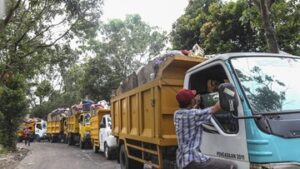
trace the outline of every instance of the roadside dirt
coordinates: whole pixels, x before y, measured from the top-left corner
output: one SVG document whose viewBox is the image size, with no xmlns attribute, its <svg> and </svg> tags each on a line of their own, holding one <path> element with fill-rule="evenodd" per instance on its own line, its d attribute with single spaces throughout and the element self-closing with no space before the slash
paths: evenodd
<svg viewBox="0 0 300 169">
<path fill-rule="evenodd" d="M 16 152 L 10 152 L 4 155 L 5 154 L 1 154 L 0 157 L 0 168 L 3 169 L 15 169 L 19 162 L 26 156 L 29 151 L 28 149 L 24 148 L 22 148 L 18 147 Z"/>
</svg>

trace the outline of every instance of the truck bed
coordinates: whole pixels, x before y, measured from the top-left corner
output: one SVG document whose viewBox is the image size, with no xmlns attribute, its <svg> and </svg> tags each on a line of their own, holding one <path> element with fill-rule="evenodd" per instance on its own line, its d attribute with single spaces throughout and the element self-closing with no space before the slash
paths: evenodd
<svg viewBox="0 0 300 169">
<path fill-rule="evenodd" d="M 112 109 L 112 122 L 113 134 L 121 139 L 137 140 L 163 146 L 167 146 L 176 145 L 176 136 L 173 121 L 173 114 L 178 108 L 177 102 L 175 97 L 178 90 L 182 88 L 184 79 L 185 72 L 192 67 L 204 60 L 205 59 L 185 56 L 175 56 L 165 61 L 160 67 L 155 79 L 129 91 L 116 96 L 111 99 Z"/>
</svg>

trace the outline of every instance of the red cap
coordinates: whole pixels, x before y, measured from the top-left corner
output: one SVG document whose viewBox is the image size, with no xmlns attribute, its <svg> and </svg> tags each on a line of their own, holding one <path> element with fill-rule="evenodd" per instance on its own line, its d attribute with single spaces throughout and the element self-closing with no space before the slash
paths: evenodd
<svg viewBox="0 0 300 169">
<path fill-rule="evenodd" d="M 179 104 L 181 104 L 188 105 L 196 95 L 196 90 L 195 90 L 182 89 L 178 91 L 176 97 L 177 100 Z"/>
</svg>

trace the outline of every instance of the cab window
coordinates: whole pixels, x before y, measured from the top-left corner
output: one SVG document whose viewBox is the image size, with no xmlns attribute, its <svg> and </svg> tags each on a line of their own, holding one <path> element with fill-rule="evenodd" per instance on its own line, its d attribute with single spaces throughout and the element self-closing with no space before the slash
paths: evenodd
<svg viewBox="0 0 300 169">
<path fill-rule="evenodd" d="M 218 86 L 222 83 L 229 83 L 228 78 L 222 65 L 216 65 L 211 67 L 197 72 L 191 75 L 190 80 L 190 89 L 196 90 L 199 95 L 200 93 L 201 97 L 201 102 L 199 106 L 201 108 L 205 108 L 209 107 L 213 105 L 219 100 L 218 93 Z M 228 112 L 222 110 L 222 111 L 215 114 L 213 114 L 213 117 L 223 131 L 229 134 L 233 134 L 238 132 L 238 120 L 232 117 L 232 115 Z"/>
<path fill-rule="evenodd" d="M 106 128 L 106 119 L 104 118 L 103 117 L 100 125 L 100 128 Z"/>
<path fill-rule="evenodd" d="M 36 127 L 41 130 L 42 129 L 41 124 L 37 124 Z"/>
</svg>

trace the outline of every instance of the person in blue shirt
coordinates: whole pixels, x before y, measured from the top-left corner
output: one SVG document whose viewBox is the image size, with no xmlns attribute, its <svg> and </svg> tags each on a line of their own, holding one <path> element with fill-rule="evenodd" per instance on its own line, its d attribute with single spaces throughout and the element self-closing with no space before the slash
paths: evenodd
<svg viewBox="0 0 300 169">
<path fill-rule="evenodd" d="M 196 90 L 181 89 L 176 96 L 177 101 L 179 105 L 180 109 L 175 112 L 174 117 L 174 123 L 176 130 L 177 139 L 178 147 L 176 156 L 177 166 L 181 169 L 237 169 L 237 166 L 233 163 L 228 161 L 217 159 L 211 158 L 201 153 L 200 147 L 202 139 L 202 135 L 203 131 L 202 124 L 205 123 L 210 123 L 210 119 L 213 113 L 218 113 L 221 109 L 219 102 L 209 108 L 201 109 L 196 108 L 200 100 L 200 95 L 196 95 Z"/>
</svg>

